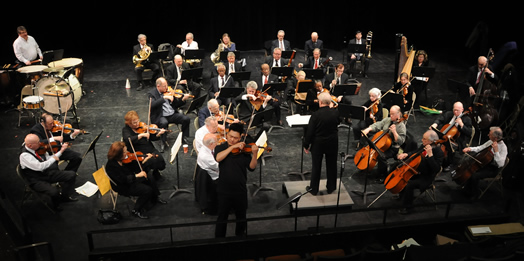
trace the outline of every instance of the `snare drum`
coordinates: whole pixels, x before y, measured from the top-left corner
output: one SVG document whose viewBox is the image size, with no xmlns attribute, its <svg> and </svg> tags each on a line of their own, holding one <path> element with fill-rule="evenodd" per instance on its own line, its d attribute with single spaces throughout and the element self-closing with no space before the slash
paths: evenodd
<svg viewBox="0 0 524 261">
<path fill-rule="evenodd" d="M 80 84 L 83 84 L 83 60 L 79 58 L 64 58 L 64 59 L 52 62 L 47 65 L 50 67 L 62 67 L 66 70 L 73 68 L 74 68 L 74 74 L 77 78 L 79 80 Z"/>
<path fill-rule="evenodd" d="M 26 109 L 39 109 L 44 107 L 44 101 L 43 97 L 37 96 L 28 96 L 23 98 L 23 107 Z"/>
</svg>

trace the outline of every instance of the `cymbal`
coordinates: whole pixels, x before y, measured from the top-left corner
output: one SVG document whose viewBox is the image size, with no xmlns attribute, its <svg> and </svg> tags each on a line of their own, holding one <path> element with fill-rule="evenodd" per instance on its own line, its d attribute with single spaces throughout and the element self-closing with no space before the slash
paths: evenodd
<svg viewBox="0 0 524 261">
<path fill-rule="evenodd" d="M 64 67 L 50 67 L 45 69 L 44 68 L 43 72 L 50 73 L 59 72 L 64 70 Z"/>
<path fill-rule="evenodd" d="M 45 87 L 45 90 L 51 92 L 55 92 L 59 91 L 68 90 L 69 88 L 68 84 L 66 83 L 60 83 L 58 84 L 52 84 Z"/>
</svg>

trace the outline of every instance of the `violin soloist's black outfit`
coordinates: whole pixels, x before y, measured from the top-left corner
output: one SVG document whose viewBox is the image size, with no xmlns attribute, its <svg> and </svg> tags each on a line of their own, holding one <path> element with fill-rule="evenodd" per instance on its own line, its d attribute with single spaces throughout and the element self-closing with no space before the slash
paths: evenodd
<svg viewBox="0 0 524 261">
<path fill-rule="evenodd" d="M 303 143 L 303 148 L 310 149 L 312 157 L 312 170 L 310 186 L 312 195 L 318 194 L 323 156 L 325 155 L 326 159 L 327 190 L 329 194 L 336 189 L 337 169 L 338 141 L 338 135 L 339 113 L 337 109 L 333 109 L 326 106 L 325 107 L 321 107 L 315 112 L 311 116 Z"/>
<path fill-rule="evenodd" d="M 218 214 L 217 223 L 215 231 L 215 237 L 226 237 L 227 223 L 220 223 L 228 220 L 229 212 L 234 209 L 236 220 L 245 220 L 248 204 L 248 200 L 246 183 L 247 179 L 247 170 L 254 171 L 254 169 L 250 169 L 249 166 L 252 158 L 252 154 L 244 153 L 236 154 L 229 153 L 219 164 L 219 169 L 220 177 L 217 184 L 218 208 Z M 247 225 L 247 221 L 238 221 L 236 224 L 235 235 L 240 236 L 245 235 Z M 215 148 L 215 158 L 222 151 L 228 148 L 228 143 L 223 143 Z"/>
<path fill-rule="evenodd" d="M 432 150 L 433 156 L 429 158 L 424 151 L 421 156 L 421 160 L 420 164 L 417 169 L 418 174 L 412 176 L 404 188 L 399 194 L 402 204 L 404 208 L 408 209 L 412 208 L 414 197 L 414 190 L 418 188 L 421 192 L 428 188 L 433 181 L 435 177 L 439 172 L 441 168 L 444 158 L 444 154 L 440 147 L 441 146 L 432 146 Z M 415 153 L 413 152 L 409 152 L 405 160 Z M 424 147 L 421 145 L 420 150 Z"/>
</svg>

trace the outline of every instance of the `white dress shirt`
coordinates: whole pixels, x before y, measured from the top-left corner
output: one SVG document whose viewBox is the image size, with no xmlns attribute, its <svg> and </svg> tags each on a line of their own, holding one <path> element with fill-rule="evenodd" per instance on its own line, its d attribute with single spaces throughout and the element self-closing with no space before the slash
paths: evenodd
<svg viewBox="0 0 524 261">
<path fill-rule="evenodd" d="M 181 52 L 184 56 L 185 52 L 185 50 L 197 50 L 199 49 L 198 44 L 196 41 L 192 41 L 191 44 L 188 44 L 187 41 L 184 41 L 181 45 Z"/>
<path fill-rule="evenodd" d="M 51 156 L 46 152 L 46 153 L 43 158 L 44 162 L 40 161 L 32 155 L 30 153 L 34 153 L 32 154 L 37 155 L 35 151 L 27 147 L 25 147 L 27 151 L 31 152 L 29 153 L 27 152 L 21 153 L 19 157 L 20 165 L 22 169 L 24 169 L 28 168 L 34 171 L 43 172 L 53 164 L 56 162 L 55 158 Z M 59 152 L 58 152 L 54 155 L 60 158 L 61 154 L 60 150 Z"/>
<path fill-rule="evenodd" d="M 494 156 L 493 160 L 499 168 L 503 167 L 504 166 L 507 154 L 507 147 L 503 141 L 502 140 L 497 142 L 498 146 L 498 152 L 494 152 L 493 148 L 491 148 L 491 150 Z M 470 147 L 471 151 L 477 153 L 492 145 L 493 141 L 489 140 L 488 141 L 481 145 L 476 147 Z"/>
<path fill-rule="evenodd" d="M 210 176 L 212 180 L 215 180 L 219 178 L 219 165 L 217 161 L 215 159 L 213 153 L 208 147 L 204 146 L 203 146 L 201 150 L 199 152 L 197 158 L 197 163 L 199 167 L 207 171 L 208 175 Z"/>
<path fill-rule="evenodd" d="M 14 52 L 16 57 L 20 62 L 24 63 L 30 61 L 36 60 L 38 58 L 43 56 L 41 51 L 36 41 L 32 36 L 28 36 L 27 42 L 24 38 L 23 38 L 19 36 L 14 42 L 13 45 Z"/>
</svg>

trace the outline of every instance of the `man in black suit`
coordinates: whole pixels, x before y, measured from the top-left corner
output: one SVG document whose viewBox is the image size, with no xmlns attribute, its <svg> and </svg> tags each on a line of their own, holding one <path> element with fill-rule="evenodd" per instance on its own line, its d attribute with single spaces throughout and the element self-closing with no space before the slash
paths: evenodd
<svg viewBox="0 0 524 261">
<path fill-rule="evenodd" d="M 318 39 L 318 33 L 316 32 L 312 32 L 311 37 L 311 39 L 310 39 L 305 42 L 305 46 L 304 48 L 306 56 L 306 59 L 312 55 L 313 54 L 313 50 L 318 49 L 322 49 L 324 48 L 322 40 Z"/>
<path fill-rule="evenodd" d="M 182 124 L 183 144 L 187 144 L 189 143 L 187 139 L 189 135 L 190 118 L 187 116 L 178 112 L 177 108 L 184 105 L 189 96 L 185 93 L 180 99 L 171 95 L 164 95 L 168 88 L 166 79 L 162 77 L 157 79 L 155 88 L 148 92 L 148 95 L 151 100 L 151 113 L 150 118 L 152 123 L 157 125 L 159 128 L 168 129 L 168 123 Z M 161 147 L 160 151 L 163 153 L 165 146 L 168 146 L 166 134 L 161 135 Z"/>
<path fill-rule="evenodd" d="M 363 71 L 363 75 L 366 79 L 367 77 L 367 73 L 369 68 L 369 64 L 370 60 L 365 57 L 367 56 L 363 53 L 354 53 L 350 50 L 348 51 L 349 69 L 349 76 L 352 77 L 355 65 L 357 61 L 360 61 L 364 69 Z M 359 44 L 364 45 L 366 44 L 365 40 L 362 39 L 362 35 L 361 31 L 357 31 L 355 35 L 355 38 L 350 40 L 348 44 Z"/>
<path fill-rule="evenodd" d="M 428 130 L 423 134 L 421 147 L 419 149 L 425 148 L 421 155 L 421 160 L 420 164 L 416 170 L 418 174 L 413 176 L 408 182 L 399 194 L 399 198 L 401 199 L 403 208 L 399 210 L 399 214 L 408 214 L 411 210 L 414 198 L 414 190 L 416 189 L 425 190 L 433 181 L 440 170 L 444 158 L 444 154 L 440 146 L 433 143 L 439 139 L 439 138 L 436 132 L 432 130 Z M 404 153 L 397 155 L 397 159 L 401 160 L 405 160 L 414 155 L 414 152 Z M 401 163 L 397 168 L 402 167 Z"/>
<path fill-rule="evenodd" d="M 344 72 L 344 65 L 341 63 L 336 66 L 335 72 L 331 73 L 332 74 L 327 74 L 324 79 L 324 86 L 329 89 L 331 94 L 334 94 L 334 89 L 336 85 L 338 85 L 347 84 L 349 80 L 349 76 L 345 73 Z M 344 96 L 340 95 L 342 96 L 337 97 L 337 102 L 346 104 L 350 105 L 352 104 L 351 95 L 346 95 Z"/>
<path fill-rule="evenodd" d="M 277 67 L 283 67 L 288 65 L 289 61 L 288 59 L 281 58 L 282 52 L 283 51 L 279 48 L 275 48 L 274 50 L 273 48 L 273 52 L 272 56 L 268 56 L 264 62 L 270 66 L 270 68 Z"/>
<path fill-rule="evenodd" d="M 154 82 L 159 75 L 160 71 L 160 66 L 156 63 L 148 59 L 140 63 L 144 66 L 139 67 L 135 67 L 135 71 L 137 79 L 139 85 L 137 91 L 143 90 L 144 86 L 143 75 L 144 69 L 150 69 L 153 71 L 152 82 Z M 133 47 L 133 55 L 138 55 L 139 51 L 143 49 L 147 49 L 151 52 L 154 50 L 153 45 L 147 43 L 147 37 L 143 34 L 138 35 L 138 40 L 139 44 L 138 44 Z"/>
<path fill-rule="evenodd" d="M 277 34 L 277 39 L 276 39 L 272 41 L 271 50 L 273 50 L 276 48 L 280 48 L 281 51 L 290 51 L 291 49 L 290 43 L 289 41 L 284 39 L 285 33 L 283 30 L 279 30 Z"/>
<path fill-rule="evenodd" d="M 257 83 L 258 89 L 259 90 L 263 92 L 265 92 L 269 95 L 275 97 L 274 93 L 272 89 L 267 90 L 268 86 L 263 87 L 265 86 L 263 85 L 274 83 L 279 83 L 281 82 L 276 75 L 270 74 L 270 69 L 268 64 L 262 64 L 261 67 L 261 77 L 258 78 L 255 82 Z M 281 118 L 280 100 L 276 99 L 272 99 L 268 101 L 268 104 L 272 106 L 274 110 L 276 119 L 278 125 L 282 126 L 283 124 Z"/>
<path fill-rule="evenodd" d="M 305 64 L 303 63 L 299 63 L 298 66 L 299 68 L 318 69 L 322 69 L 325 74 L 326 70 L 325 69 L 330 66 L 330 63 L 326 59 L 321 57 L 321 52 L 319 48 L 317 48 L 313 50 L 313 55 L 307 58 L 307 60 Z M 324 63 L 328 63 L 325 66 Z"/>
<path fill-rule="evenodd" d="M 82 132 L 76 128 L 71 134 L 63 134 L 59 131 L 54 133 L 51 132 L 54 125 L 54 121 L 52 115 L 45 113 L 41 114 L 41 121 L 33 126 L 30 131 L 31 134 L 36 134 L 42 143 L 49 144 L 47 143 L 57 142 L 59 147 L 66 142 L 72 141 Z M 68 148 L 64 150 L 60 159 L 68 161 L 68 163 L 65 170 L 70 170 L 76 173 L 82 161 L 82 157 L 80 153 Z"/>
<path fill-rule="evenodd" d="M 228 106 L 231 101 L 228 98 L 218 97 L 220 92 L 221 88 L 228 87 L 228 88 L 233 87 L 235 87 L 234 81 L 231 76 L 227 75 L 226 74 L 226 69 L 225 65 L 221 64 L 220 63 L 217 67 L 218 76 L 214 77 L 210 79 L 210 86 L 208 90 L 208 98 L 211 99 L 216 98 L 219 103 L 219 105 L 223 105 Z"/>
<path fill-rule="evenodd" d="M 471 98 L 467 105 L 472 105 L 473 99 L 476 94 L 476 89 L 482 77 L 481 73 L 483 69 L 484 69 L 484 73 L 485 80 L 487 80 L 496 85 L 498 81 L 498 77 L 493 71 L 492 66 L 488 62 L 488 59 L 484 56 L 480 56 L 477 61 L 477 64 L 472 66 L 469 68 L 466 80 L 469 87 L 469 91 Z M 487 64 L 487 68 L 485 68 Z"/>
<path fill-rule="evenodd" d="M 165 74 L 168 84 L 174 88 L 179 89 L 186 93 L 190 93 L 196 97 L 199 97 L 202 85 L 199 83 L 195 82 L 191 79 L 181 79 L 182 73 L 183 70 L 187 70 L 191 69 L 189 64 L 184 61 L 181 55 L 175 55 L 174 59 L 174 63 L 170 65 L 166 68 Z"/>
<path fill-rule="evenodd" d="M 236 56 L 234 52 L 228 52 L 227 58 L 226 69 L 226 75 L 228 75 L 231 73 L 244 71 L 244 69 L 240 61 L 236 61 Z"/>
<path fill-rule="evenodd" d="M 323 157 L 326 156 L 326 169 L 327 181 L 326 185 L 328 194 L 332 193 L 336 188 L 337 172 L 338 137 L 339 111 L 330 107 L 331 103 L 331 96 L 327 93 L 322 93 L 318 96 L 319 104 L 319 109 L 311 115 L 303 143 L 304 152 L 308 154 L 311 150 L 312 158 L 312 168 L 310 185 L 306 189 L 313 195 L 317 195 L 319 191 L 319 186 L 321 171 Z"/>
<path fill-rule="evenodd" d="M 237 97 L 236 96 L 235 102 L 238 106 L 238 119 L 245 122 L 249 122 L 251 115 L 259 113 L 267 109 L 271 109 L 273 107 L 268 103 L 272 98 L 269 94 L 265 97 L 257 97 L 255 96 L 258 86 L 255 81 L 251 81 L 247 83 L 245 92 Z M 265 130 L 266 132 L 271 128 L 270 124 L 266 121 L 264 121 L 261 130 L 259 134 Z M 256 106 L 253 104 L 259 104 Z"/>
</svg>

